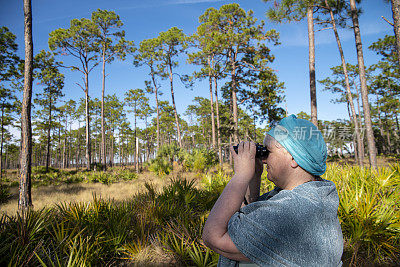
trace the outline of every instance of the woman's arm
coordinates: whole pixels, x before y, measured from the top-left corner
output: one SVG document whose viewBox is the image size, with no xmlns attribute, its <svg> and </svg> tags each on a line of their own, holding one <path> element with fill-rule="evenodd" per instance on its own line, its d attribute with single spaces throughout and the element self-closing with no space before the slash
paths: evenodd
<svg viewBox="0 0 400 267">
<path fill-rule="evenodd" d="M 261 177 L 263 170 L 263 164 L 261 160 L 261 159 L 256 158 L 255 161 L 255 172 L 254 177 L 250 180 L 245 197 L 247 202 L 250 203 L 257 201 L 257 200 L 260 195 L 260 189 Z"/>
<path fill-rule="evenodd" d="M 239 261 L 248 261 L 250 260 L 238 250 L 228 234 L 227 228 L 229 220 L 235 212 L 237 212 L 240 208 L 247 190 L 249 188 L 250 193 L 249 197 L 253 199 L 253 195 L 258 190 L 254 190 L 256 182 L 249 187 L 251 181 L 255 176 L 255 156 L 256 148 L 254 143 L 247 142 L 239 144 L 238 153 L 237 155 L 231 146 L 230 150 L 234 158 L 235 174 L 225 188 L 212 209 L 205 224 L 202 237 L 205 244 L 218 253 L 228 258 Z"/>
<path fill-rule="evenodd" d="M 227 231 L 227 227 L 229 220 L 235 212 L 237 212 L 240 208 L 245 194 L 248 187 L 248 182 L 242 180 L 242 178 L 235 175 L 227 185 L 218 199 L 211 211 L 205 224 L 202 237 L 205 244 L 218 253 L 228 258 L 240 261 L 250 261 L 236 248 Z"/>
</svg>

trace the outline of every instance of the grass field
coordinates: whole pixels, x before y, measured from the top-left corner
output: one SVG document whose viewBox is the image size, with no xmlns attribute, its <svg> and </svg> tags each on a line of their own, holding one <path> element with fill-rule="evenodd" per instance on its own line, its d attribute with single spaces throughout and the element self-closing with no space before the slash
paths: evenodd
<svg viewBox="0 0 400 267">
<path fill-rule="evenodd" d="M 129 199 L 136 194 L 145 191 L 145 182 L 152 184 L 156 190 L 160 190 L 165 186 L 170 183 L 174 175 L 163 177 L 162 179 L 149 172 L 139 174 L 137 179 L 130 181 L 122 181 L 110 184 L 109 185 L 101 183 L 78 183 L 32 187 L 32 199 L 35 209 L 39 210 L 46 207 L 50 207 L 63 202 L 86 202 L 92 200 L 94 195 L 95 195 L 104 199 L 113 199 L 117 201 L 121 201 Z M 18 187 L 15 186 L 10 189 L 10 199 L 5 203 L 0 206 L 0 212 L 10 215 L 15 215 L 18 209 Z M 188 180 L 195 179 L 195 174 L 189 173 L 184 175 Z"/>
<path fill-rule="evenodd" d="M 0 216 L 0 264 L 7 264 L 11 266 L 32 265 L 52 266 L 101 265 L 115 266 L 124 265 L 136 266 L 153 265 L 216 266 L 218 255 L 204 246 L 200 238 L 203 226 L 210 210 L 232 174 L 228 165 L 222 170 L 213 169 L 206 173 L 187 173 L 177 169 L 169 175 L 161 177 L 147 171 L 136 176 L 130 169 L 112 169 L 108 173 L 64 172 L 53 170 L 51 174 L 42 174 L 39 168 L 35 171 L 32 194 L 35 210 L 25 215 L 25 220 L 17 211 L 17 187 L 11 188 L 11 199 L 0 206 L 1 211 L 9 214 Z M 340 201 L 338 213 L 345 241 L 343 259 L 344 266 L 398 266 L 400 262 L 400 209 L 398 205 L 400 198 L 400 164 L 389 161 L 380 161 L 383 166 L 376 171 L 349 165 L 344 162 L 329 163 L 323 178 L 334 181 L 338 190 Z M 263 173 L 261 192 L 269 191 L 273 186 Z M 12 184 L 12 178 L 7 183 Z"/>
</svg>

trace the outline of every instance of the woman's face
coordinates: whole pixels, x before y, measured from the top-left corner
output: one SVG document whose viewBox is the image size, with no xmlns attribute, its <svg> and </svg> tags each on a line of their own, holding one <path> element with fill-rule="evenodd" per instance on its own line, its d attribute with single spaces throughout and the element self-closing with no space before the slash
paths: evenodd
<svg viewBox="0 0 400 267">
<path fill-rule="evenodd" d="M 269 137 L 264 140 L 264 146 L 266 146 L 269 151 L 268 157 L 262 160 L 263 164 L 267 164 L 267 178 L 277 186 L 281 188 L 285 187 L 285 183 L 287 175 L 290 170 L 291 155 L 286 150 L 286 149 L 279 145 L 280 144 L 276 145 L 276 141 L 271 137 Z"/>
</svg>

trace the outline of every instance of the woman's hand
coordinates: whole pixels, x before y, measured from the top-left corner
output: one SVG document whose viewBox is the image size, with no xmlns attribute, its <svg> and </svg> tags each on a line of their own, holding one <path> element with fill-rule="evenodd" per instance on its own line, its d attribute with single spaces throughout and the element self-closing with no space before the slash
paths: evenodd
<svg viewBox="0 0 400 267">
<path fill-rule="evenodd" d="M 248 181 L 252 179 L 256 173 L 256 167 L 257 165 L 257 174 L 260 173 L 260 167 L 258 163 L 256 164 L 256 158 L 255 160 L 256 151 L 256 147 L 254 143 L 249 141 L 245 142 L 241 142 L 238 146 L 238 153 L 234 152 L 233 146 L 230 146 L 230 150 L 232 154 L 234 161 L 234 170 L 235 176 L 237 176 Z M 262 174 L 262 168 L 261 171 Z M 262 166 L 262 161 L 261 164 Z"/>
<path fill-rule="evenodd" d="M 262 160 L 258 158 L 255 158 L 255 177 L 261 177 L 262 173 L 263 173 L 263 169 L 264 169 Z"/>
</svg>

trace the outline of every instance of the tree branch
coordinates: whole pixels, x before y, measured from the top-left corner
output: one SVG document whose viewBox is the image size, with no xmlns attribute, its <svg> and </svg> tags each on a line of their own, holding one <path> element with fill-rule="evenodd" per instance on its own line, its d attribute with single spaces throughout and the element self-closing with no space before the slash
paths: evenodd
<svg viewBox="0 0 400 267">
<path fill-rule="evenodd" d="M 333 27 L 327 27 L 325 28 L 324 28 L 317 30 L 317 32 L 329 29 L 333 29 Z"/>
<path fill-rule="evenodd" d="M 85 93 L 85 90 L 82 86 L 82 85 L 76 82 L 76 83 L 80 88 L 81 86 L 81 88 Z"/>
<path fill-rule="evenodd" d="M 389 21 L 383 16 L 380 17 L 384 20 L 393 27 L 394 27 L 394 24 Z"/>
</svg>

